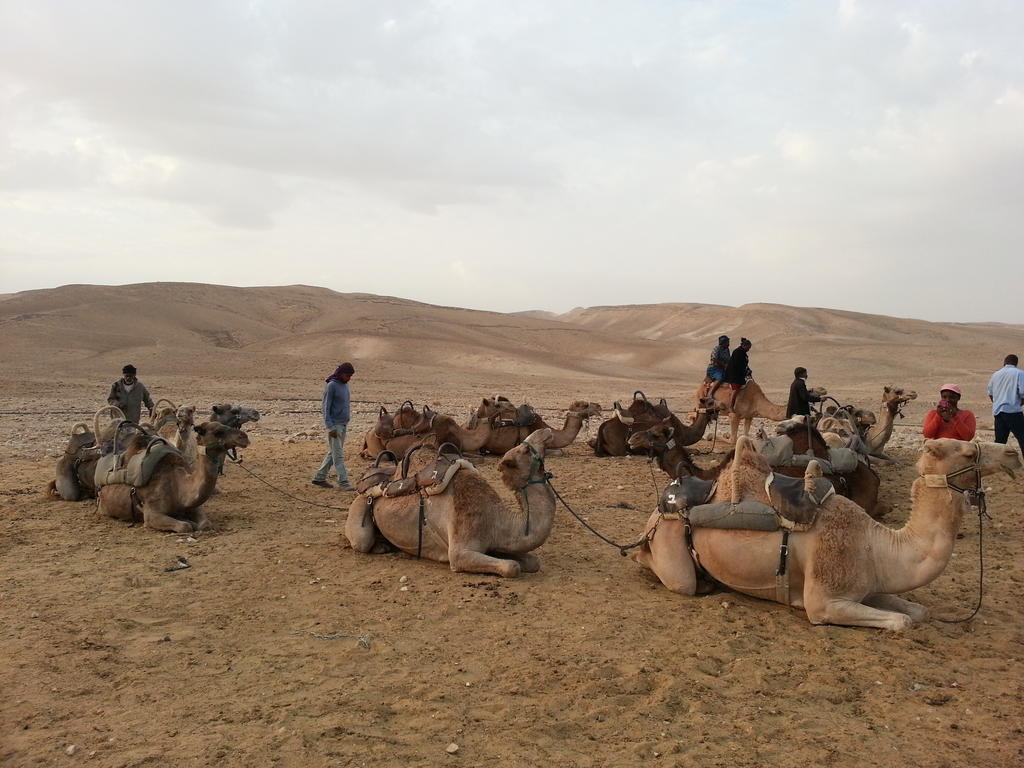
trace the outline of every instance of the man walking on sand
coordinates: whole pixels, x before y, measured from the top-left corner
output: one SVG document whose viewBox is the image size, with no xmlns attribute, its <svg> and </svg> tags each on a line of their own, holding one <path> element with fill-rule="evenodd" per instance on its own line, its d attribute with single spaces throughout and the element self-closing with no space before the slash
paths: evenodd
<svg viewBox="0 0 1024 768">
<path fill-rule="evenodd" d="M 350 417 L 350 397 L 348 383 L 356 371 L 349 361 L 338 366 L 334 373 L 327 378 L 322 401 L 322 411 L 325 426 L 327 430 L 329 449 L 314 476 L 312 484 L 323 487 L 332 487 L 326 477 L 332 466 L 336 469 L 339 489 L 349 491 L 354 489 L 349 482 L 346 468 L 344 462 L 343 450 L 347 427 Z"/>
<path fill-rule="evenodd" d="M 1024 413 L 1021 408 L 1024 403 L 1024 372 L 1017 367 L 1019 361 L 1017 355 L 1011 354 L 1005 357 L 1003 367 L 991 376 L 988 386 L 988 394 L 991 400 L 994 419 L 995 442 L 1006 444 L 1011 433 L 1016 437 L 1019 449 L 1024 450 Z"/>
<path fill-rule="evenodd" d="M 137 369 L 132 364 L 126 364 L 122 370 L 122 378 L 114 382 L 111 386 L 107 401 L 109 405 L 115 406 L 121 410 L 128 421 L 138 424 L 141 417 L 141 408 L 144 403 L 151 415 L 154 404 L 149 392 L 143 383 L 137 379 Z"/>
</svg>

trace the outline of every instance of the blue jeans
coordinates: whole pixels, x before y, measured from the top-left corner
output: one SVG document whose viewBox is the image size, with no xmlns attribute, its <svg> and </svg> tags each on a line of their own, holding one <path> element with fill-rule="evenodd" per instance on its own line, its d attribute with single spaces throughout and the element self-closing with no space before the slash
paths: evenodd
<svg viewBox="0 0 1024 768">
<path fill-rule="evenodd" d="M 314 477 L 315 480 L 326 480 L 332 465 L 336 470 L 339 484 L 349 482 L 344 460 L 343 450 L 347 428 L 347 424 L 338 424 L 328 428 L 336 431 L 337 437 L 328 437 L 329 449 Z"/>
</svg>

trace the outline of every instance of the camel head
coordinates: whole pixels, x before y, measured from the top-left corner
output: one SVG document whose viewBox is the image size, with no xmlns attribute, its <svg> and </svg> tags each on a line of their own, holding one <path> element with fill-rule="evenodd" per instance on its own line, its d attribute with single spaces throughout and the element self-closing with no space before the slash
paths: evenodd
<svg viewBox="0 0 1024 768">
<path fill-rule="evenodd" d="M 250 407 L 240 406 L 236 406 L 229 404 L 213 405 L 211 411 L 211 415 L 214 421 L 221 423 L 238 427 L 245 423 L 259 421 L 260 417 L 258 410 Z"/>
<path fill-rule="evenodd" d="M 714 398 L 706 396 L 698 398 L 697 413 L 707 412 L 711 418 L 717 418 L 718 414 L 724 409 L 724 406 L 719 404 Z"/>
<path fill-rule="evenodd" d="M 594 417 L 602 416 L 602 409 L 599 404 L 592 402 L 578 400 L 570 403 L 568 410 L 573 413 L 579 414 L 584 420 Z"/>
<path fill-rule="evenodd" d="M 808 393 L 812 395 L 816 396 L 820 398 L 824 397 L 828 394 L 826 389 L 822 387 L 813 387 L 808 389 Z"/>
<path fill-rule="evenodd" d="M 176 410 L 175 421 L 179 432 L 184 432 L 190 429 L 194 426 L 195 406 L 182 406 Z"/>
<path fill-rule="evenodd" d="M 383 440 L 391 439 L 394 435 L 394 425 L 395 415 L 390 414 L 384 406 L 381 405 L 378 419 L 373 429 L 374 434 L 379 438 Z"/>
<path fill-rule="evenodd" d="M 504 483 L 511 488 L 520 488 L 525 486 L 527 482 L 542 479 L 545 473 L 543 461 L 545 453 L 545 448 L 552 438 L 552 430 L 548 428 L 542 428 L 531 433 L 523 442 L 506 452 L 499 463 L 498 468 Z"/>
<path fill-rule="evenodd" d="M 674 434 L 674 428 L 667 419 L 645 430 L 637 432 L 629 436 L 628 445 L 631 450 L 651 452 L 655 448 L 667 446 Z"/>
<path fill-rule="evenodd" d="M 163 427 L 176 421 L 178 407 L 170 401 L 166 399 L 159 399 L 154 407 L 151 421 L 152 429 L 157 432 Z"/>
<path fill-rule="evenodd" d="M 210 421 L 194 427 L 197 437 L 197 443 L 207 448 L 207 453 L 211 453 L 209 449 L 219 447 L 224 449 L 239 448 L 246 448 L 249 444 L 248 435 L 240 429 L 231 427 L 215 421 Z"/>
<path fill-rule="evenodd" d="M 1013 471 L 1023 467 L 1018 451 L 1009 445 L 990 442 L 974 442 L 960 441 L 948 438 L 925 440 L 922 454 L 917 464 L 917 471 L 922 475 L 947 475 L 977 464 L 983 477 L 1002 471 L 1013 477 Z M 970 481 L 970 472 L 957 485 L 968 486 Z"/>
<path fill-rule="evenodd" d="M 862 430 L 874 426 L 877 422 L 877 417 L 873 411 L 866 409 L 856 409 L 852 414 L 855 424 Z"/>
<path fill-rule="evenodd" d="M 477 409 L 476 413 L 477 417 L 490 419 L 496 417 L 500 420 L 509 419 L 514 419 L 516 412 L 516 408 L 507 398 L 500 396 L 492 398 L 483 398 L 481 404 Z"/>
<path fill-rule="evenodd" d="M 917 398 L 917 392 L 912 390 L 905 390 L 901 388 L 887 386 L 883 387 L 882 402 L 892 412 L 896 413 L 899 407 L 909 401 Z"/>
</svg>

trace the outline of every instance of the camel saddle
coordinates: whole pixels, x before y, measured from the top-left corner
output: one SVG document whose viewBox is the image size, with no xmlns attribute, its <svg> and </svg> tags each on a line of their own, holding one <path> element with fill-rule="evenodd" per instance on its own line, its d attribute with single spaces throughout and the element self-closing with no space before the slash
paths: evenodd
<svg viewBox="0 0 1024 768">
<path fill-rule="evenodd" d="M 457 472 L 464 469 L 477 471 L 474 465 L 457 452 L 451 444 L 445 444 L 437 449 L 437 453 L 433 461 L 417 473 L 409 475 L 410 457 L 417 451 L 427 446 L 419 446 L 408 452 L 401 463 L 381 463 L 382 456 L 391 452 L 383 450 L 374 463 L 355 484 L 355 488 L 358 493 L 371 499 L 395 497 L 423 493 L 427 495 L 436 495 L 444 492 Z"/>
<path fill-rule="evenodd" d="M 153 437 L 149 442 L 145 450 L 134 455 L 125 463 L 123 453 L 109 453 L 98 460 L 94 477 L 96 489 L 108 484 L 126 484 L 135 487 L 141 487 L 147 485 L 160 462 L 169 455 L 181 456 L 180 452 L 163 438 Z"/>
<path fill-rule="evenodd" d="M 531 405 L 524 404 L 517 407 L 514 419 L 500 421 L 501 426 L 531 427 L 538 421 L 539 416 Z"/>
<path fill-rule="evenodd" d="M 806 530 L 813 525 L 820 507 L 835 491 L 831 483 L 823 478 L 816 478 L 811 493 L 805 493 L 804 478 L 792 478 L 772 473 L 766 477 L 765 486 L 771 505 L 751 499 L 705 503 L 714 493 L 715 483 L 692 477 L 679 478 L 668 485 L 663 493 L 659 508 L 662 514 L 674 514 L 686 520 L 694 527 L 771 531 L 783 529 L 801 531 Z"/>
</svg>

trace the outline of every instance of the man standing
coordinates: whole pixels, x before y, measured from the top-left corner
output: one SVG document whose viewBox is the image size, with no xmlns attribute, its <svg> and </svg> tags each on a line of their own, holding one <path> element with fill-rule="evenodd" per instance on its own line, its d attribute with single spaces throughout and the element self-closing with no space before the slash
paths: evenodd
<svg viewBox="0 0 1024 768">
<path fill-rule="evenodd" d="M 713 398 L 717 390 L 723 382 L 725 371 L 730 359 L 730 352 L 729 348 L 730 340 L 728 336 L 723 335 L 718 338 L 718 345 L 712 349 L 709 364 L 706 370 L 706 375 L 710 379 L 711 383 L 707 396 Z"/>
<path fill-rule="evenodd" d="M 810 393 L 807 389 L 805 381 L 808 375 L 806 368 L 797 366 L 794 371 L 794 380 L 791 385 L 786 413 L 787 419 L 795 415 L 810 416 L 810 402 L 821 402 L 821 397 Z"/>
<path fill-rule="evenodd" d="M 151 415 L 154 404 L 148 391 L 144 384 L 137 379 L 137 369 L 129 363 L 122 368 L 122 378 L 114 382 L 111 386 L 107 401 L 109 405 L 118 407 L 124 414 L 126 419 L 136 424 L 140 421 L 142 404 L 145 404 Z"/>
<path fill-rule="evenodd" d="M 740 346 L 732 352 L 723 377 L 724 382 L 730 385 L 731 392 L 730 407 L 734 404 L 737 393 L 745 384 L 747 379 L 750 374 L 748 353 L 752 346 L 751 340 L 742 337 Z"/>
<path fill-rule="evenodd" d="M 969 441 L 974 439 L 976 431 L 976 420 L 974 415 L 971 411 L 958 409 L 958 404 L 962 395 L 960 387 L 954 384 L 944 384 L 940 389 L 940 400 L 935 408 L 925 415 L 922 433 L 924 437 L 929 439 L 946 438 Z"/>
<path fill-rule="evenodd" d="M 345 362 L 337 367 L 334 373 L 327 378 L 322 403 L 322 413 L 328 437 L 329 449 L 311 483 L 323 487 L 332 487 L 326 478 L 333 464 L 337 473 L 339 490 L 354 490 L 348 481 L 347 471 L 344 462 L 343 450 L 347 427 L 350 417 L 350 399 L 348 383 L 356 371 L 351 363 Z"/>
<path fill-rule="evenodd" d="M 1024 402 L 1024 372 L 1017 367 L 1019 361 L 1017 355 L 1011 354 L 1005 357 L 1003 367 L 991 376 L 988 386 L 988 394 L 993 405 L 995 442 L 1006 444 L 1011 433 L 1016 437 L 1020 449 L 1024 450 L 1024 414 L 1021 409 Z"/>
</svg>

